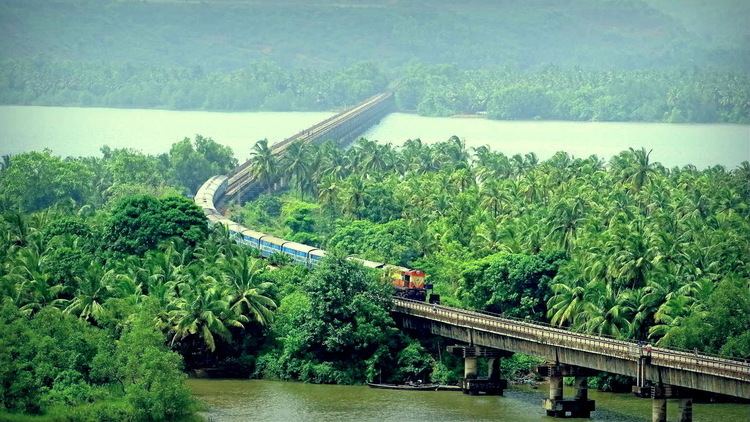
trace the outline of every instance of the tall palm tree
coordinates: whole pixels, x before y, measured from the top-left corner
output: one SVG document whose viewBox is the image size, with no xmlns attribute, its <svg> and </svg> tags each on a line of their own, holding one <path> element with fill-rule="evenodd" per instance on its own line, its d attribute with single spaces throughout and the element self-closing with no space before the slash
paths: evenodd
<svg viewBox="0 0 750 422">
<path fill-rule="evenodd" d="M 64 312 L 75 315 L 84 320 L 98 320 L 104 313 L 103 303 L 111 296 L 110 291 L 115 274 L 114 270 L 105 270 L 103 266 L 97 262 L 92 262 L 81 276 L 77 276 L 76 279 L 78 286 L 72 299 L 68 301 Z"/>
<path fill-rule="evenodd" d="M 466 148 L 465 141 L 454 135 L 449 138 L 445 143 L 439 144 L 439 149 L 441 152 L 444 163 L 457 169 L 460 168 L 467 168 L 468 166 L 469 154 Z"/>
<path fill-rule="evenodd" d="M 579 327 L 589 334 L 605 335 L 620 338 L 625 337 L 631 330 L 630 326 L 633 309 L 629 307 L 629 292 L 617 292 L 610 283 L 590 282 L 586 288 L 586 297 L 582 312 L 583 313 Z"/>
<path fill-rule="evenodd" d="M 649 278 L 649 273 L 656 266 L 655 261 L 658 251 L 649 235 L 643 218 L 638 218 L 628 224 L 617 224 L 611 228 L 612 234 L 608 239 L 605 245 L 606 253 L 608 257 L 608 274 L 622 287 L 627 285 L 634 289 L 645 286 Z"/>
<path fill-rule="evenodd" d="M 296 141 L 288 146 L 284 153 L 283 159 L 283 163 L 285 170 L 288 174 L 288 179 L 291 179 L 297 187 L 301 198 L 303 198 L 305 182 L 309 175 L 311 156 L 309 148 L 302 141 Z"/>
<path fill-rule="evenodd" d="M 248 321 L 247 317 L 238 314 L 231 309 L 230 301 L 231 297 L 223 287 L 212 277 L 200 274 L 192 274 L 176 287 L 179 293 L 174 302 L 174 309 L 170 316 L 173 334 L 171 342 L 172 347 L 176 341 L 192 336 L 197 336 L 201 338 L 208 349 L 213 353 L 216 349 L 215 335 L 228 341 L 232 338 L 228 327 L 244 328 L 243 323 Z"/>
<path fill-rule="evenodd" d="M 547 315 L 550 320 L 550 324 L 561 326 L 572 324 L 581 313 L 585 303 L 585 296 L 586 290 L 585 283 L 578 279 L 572 285 L 565 282 L 552 283 L 551 288 L 553 295 L 548 302 L 548 313 Z"/>
<path fill-rule="evenodd" d="M 349 177 L 346 189 L 346 198 L 343 204 L 344 212 L 356 219 L 360 219 L 366 198 L 366 186 L 364 180 L 359 176 L 355 175 Z"/>
<path fill-rule="evenodd" d="M 569 253 L 572 251 L 577 234 L 578 227 L 582 224 L 585 219 L 586 201 L 580 193 L 570 198 L 562 199 L 554 206 L 553 211 L 550 221 L 550 228 L 548 237 L 556 241 L 558 246 Z"/>
<path fill-rule="evenodd" d="M 340 186 L 338 180 L 332 176 L 327 176 L 322 180 L 318 189 L 319 191 L 318 199 L 322 206 L 326 210 L 331 214 L 335 213 L 339 199 Z"/>
<path fill-rule="evenodd" d="M 249 257 L 245 252 L 225 262 L 222 266 L 224 279 L 229 285 L 231 309 L 238 315 L 242 315 L 257 322 L 262 326 L 266 326 L 272 321 L 272 311 L 276 306 L 275 302 L 266 295 L 272 284 L 268 282 L 259 282 L 258 278 L 263 264 L 259 260 Z"/>
<path fill-rule="evenodd" d="M 59 306 L 62 302 L 61 296 L 67 287 L 51 279 L 51 275 L 45 270 L 43 261 L 45 257 L 41 254 L 39 245 L 31 243 L 26 247 L 19 249 L 11 261 L 9 274 L 5 276 L 15 285 L 13 289 L 16 296 L 14 300 L 24 314 L 28 315 L 48 305 Z"/>
<path fill-rule="evenodd" d="M 262 181 L 269 193 L 271 190 L 274 179 L 275 180 L 278 169 L 277 159 L 273 154 L 268 144 L 268 139 L 263 139 L 256 142 L 252 149 L 250 157 L 251 165 L 251 171 L 254 177 Z"/>
<path fill-rule="evenodd" d="M 499 183 L 494 181 L 483 184 L 480 191 L 481 202 L 480 203 L 483 208 L 491 213 L 493 219 L 496 219 L 500 213 L 503 205 L 508 199 L 505 191 L 501 187 Z"/>
<path fill-rule="evenodd" d="M 631 147 L 627 166 L 622 173 L 623 181 L 631 183 L 634 191 L 640 191 L 643 186 L 650 183 L 652 175 L 656 174 L 657 170 L 657 163 L 650 163 L 650 155 L 652 150 L 647 151 L 643 148 L 636 150 Z"/>
</svg>

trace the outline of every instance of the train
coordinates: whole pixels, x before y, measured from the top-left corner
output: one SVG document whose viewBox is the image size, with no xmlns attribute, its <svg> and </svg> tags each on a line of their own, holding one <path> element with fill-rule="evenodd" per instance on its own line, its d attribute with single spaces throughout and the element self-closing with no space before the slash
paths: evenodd
<svg viewBox="0 0 750 422">
<path fill-rule="evenodd" d="M 203 210 L 210 224 L 215 225 L 219 224 L 226 227 L 231 237 L 237 242 L 258 250 L 262 257 L 267 258 L 276 253 L 280 253 L 289 257 L 292 262 L 312 268 L 316 266 L 326 255 L 326 251 L 315 247 L 283 239 L 247 228 L 223 216 L 216 207 L 216 201 L 221 199 L 226 193 L 229 177 L 221 175 L 211 177 L 199 189 L 194 198 L 195 203 Z M 383 275 L 393 286 L 395 296 L 418 301 L 425 301 L 436 304 L 440 303 L 440 296 L 432 292 L 433 286 L 426 282 L 427 275 L 423 271 L 374 261 L 365 260 L 354 256 L 346 257 L 366 267 L 381 270 Z"/>
</svg>

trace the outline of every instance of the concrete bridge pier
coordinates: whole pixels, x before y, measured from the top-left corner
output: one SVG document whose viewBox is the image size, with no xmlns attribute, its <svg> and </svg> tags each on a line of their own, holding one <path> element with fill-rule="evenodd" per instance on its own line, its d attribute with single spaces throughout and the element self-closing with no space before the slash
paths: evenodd
<svg viewBox="0 0 750 422">
<path fill-rule="evenodd" d="M 477 379 L 477 358 L 474 356 L 464 356 L 464 379 Z"/>
<path fill-rule="evenodd" d="M 692 422 L 692 416 L 693 412 L 692 408 L 693 398 L 681 398 L 679 402 L 679 406 L 678 421 L 681 422 Z"/>
<path fill-rule="evenodd" d="M 461 383 L 463 394 L 477 395 L 481 393 L 488 395 L 503 395 L 503 391 L 507 386 L 507 381 L 501 378 L 500 367 L 500 358 L 511 354 L 507 352 L 471 345 L 456 345 L 447 347 L 448 352 L 457 356 L 464 358 L 464 377 Z M 488 373 L 487 377 L 479 377 L 477 361 L 478 357 L 484 357 L 488 359 Z"/>
<path fill-rule="evenodd" d="M 595 371 L 575 366 L 552 363 L 537 368 L 540 375 L 549 377 L 549 397 L 543 401 L 543 406 L 548 416 L 565 418 L 564 417 L 586 418 L 590 417 L 590 412 L 595 410 L 595 400 L 588 400 L 588 387 L 587 380 L 588 376 L 595 375 Z M 575 377 L 574 385 L 576 389 L 575 397 L 571 400 L 565 400 L 563 394 L 563 379 L 566 375 Z"/>
<path fill-rule="evenodd" d="M 661 384 L 656 384 L 651 386 L 652 409 L 652 422 L 667 422 L 667 399 L 672 398 L 679 398 L 679 409 L 677 421 L 681 422 L 692 422 L 692 393 L 686 389 L 681 389 L 674 386 Z"/>
</svg>

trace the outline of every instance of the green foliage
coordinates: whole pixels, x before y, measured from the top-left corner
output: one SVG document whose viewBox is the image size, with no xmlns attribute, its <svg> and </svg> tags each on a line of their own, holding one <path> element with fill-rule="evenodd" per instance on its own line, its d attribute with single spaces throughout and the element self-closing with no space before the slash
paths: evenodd
<svg viewBox="0 0 750 422">
<path fill-rule="evenodd" d="M 419 342 L 413 341 L 401 350 L 399 352 L 397 356 L 398 372 L 398 378 L 404 380 L 409 380 L 413 381 L 422 380 L 427 380 L 428 371 L 433 367 L 434 361 L 427 351 Z"/>
<path fill-rule="evenodd" d="M 91 369 L 91 362 L 104 338 L 102 333 L 83 322 L 64 315 L 58 310 L 53 308 L 45 308 L 31 318 L 24 317 L 10 299 L 5 299 L 2 305 L 0 346 L 0 380 L 0 398 L 3 408 L 31 413 L 40 413 L 47 406 L 55 404 L 73 405 L 90 401 L 90 387 L 84 382 L 88 379 Z"/>
<path fill-rule="evenodd" d="M 142 254 L 148 250 L 154 248 L 160 242 L 174 236 L 178 236 L 193 245 L 205 238 L 207 231 L 207 223 L 202 211 L 191 201 L 185 198 L 177 197 L 167 197 L 160 199 L 148 196 L 142 195 L 124 198 L 114 208 L 107 225 L 107 238 L 110 250 L 132 254 Z"/>
<path fill-rule="evenodd" d="M 503 314 L 509 316 L 542 320 L 546 312 L 546 303 L 550 282 L 555 276 L 563 256 L 555 253 L 533 256 L 529 255 L 500 253 L 467 263 L 459 283 L 460 295 L 465 305 L 471 308 Z"/>
<path fill-rule="evenodd" d="M 212 176 L 219 174 L 226 174 L 238 164 L 230 148 L 222 145 L 209 138 L 205 138 L 200 135 L 196 135 L 194 147 L 190 139 L 186 138 L 172 145 L 169 154 L 169 160 L 179 182 L 194 194 L 201 184 Z"/>
<path fill-rule="evenodd" d="M 418 254 L 419 247 L 411 229 L 404 220 L 397 220 L 382 224 L 373 223 L 367 220 L 358 220 L 347 224 L 337 230 L 327 243 L 329 249 L 335 249 L 367 259 L 401 265 L 406 265 L 414 259 Z"/>
<path fill-rule="evenodd" d="M 52 307 L 46 307 L 32 317 L 23 316 L 10 300 L 5 299 L 0 310 L 0 402 L 4 409 L 29 413 L 47 413 L 56 420 L 122 420 L 145 421 L 173 420 L 193 412 L 192 402 L 181 371 L 182 361 L 179 355 L 165 349 L 163 335 L 154 328 L 152 317 L 137 317 L 116 344 L 104 331 L 65 314 Z"/>
<path fill-rule="evenodd" d="M 544 359 L 533 356 L 520 353 L 516 353 L 508 358 L 504 358 L 500 361 L 501 365 L 501 371 L 504 379 L 516 379 L 527 376 L 535 372 L 536 368 L 540 365 L 544 363 Z"/>
<path fill-rule="evenodd" d="M 675 347 L 690 350 L 698 349 L 704 351 L 725 355 L 745 357 L 750 356 L 750 338 L 747 328 L 750 324 L 750 299 L 748 281 L 743 279 L 729 278 L 720 281 L 708 298 L 706 302 L 694 307 L 678 327 L 672 329 L 660 344 L 669 347 Z"/>
<path fill-rule="evenodd" d="M 489 117 L 507 119 L 625 120 L 684 122 L 748 122 L 748 59 L 746 24 L 750 10 L 742 1 L 670 8 L 670 2 L 619 1 L 511 2 L 473 1 L 470 7 L 457 7 L 449 2 L 390 3 L 381 7 L 342 7 L 334 2 L 221 2 L 207 6 L 190 2 L 120 2 L 103 10 L 83 0 L 68 0 L 68 8 L 33 0 L 0 5 L 0 14 L 16 24 L 0 29 L 0 37 L 17 41 L 0 47 L 0 104 L 60 105 L 225 110 L 328 110 L 351 105 L 385 89 L 395 81 L 398 108 L 431 115 L 485 112 Z M 192 192 L 200 167 L 187 167 L 204 159 L 186 149 L 175 153 L 179 177 Z M 254 166 L 266 186 L 273 180 L 274 166 Z M 389 34 L 378 43 L 372 43 L 371 34 Z M 127 28 L 113 27 L 112 22 L 132 22 Z M 261 31 L 247 22 L 263 22 Z M 183 31 L 186 21 L 195 31 Z"/>
<path fill-rule="evenodd" d="M 499 65 L 527 68 L 550 62 L 574 66 L 618 68 L 688 66 L 713 59 L 714 66 L 746 66 L 745 23 L 749 11 L 744 2 L 724 2 L 680 7 L 667 2 L 645 2 L 627 1 L 602 3 L 591 0 L 574 2 L 502 3 L 475 0 L 469 7 L 457 7 L 452 2 L 392 4 L 379 7 L 334 7 L 339 3 L 328 1 L 312 3 L 296 0 L 274 5 L 254 2 L 218 3 L 210 8 L 189 2 L 119 3 L 103 9 L 79 0 L 62 9 L 41 1 L 5 4 L 0 13 L 18 24 L 1 32 L 3 38 L 17 37 L 19 42 L 2 47 L 3 58 L 25 58 L 29 68 L 18 68 L 18 74 L 36 69 L 42 74 L 51 70 L 42 66 L 46 57 L 66 64 L 63 74 L 72 80 L 58 83 L 55 98 L 96 101 L 96 94 L 131 102 L 146 101 L 153 107 L 156 100 L 191 106 L 202 89 L 222 86 L 215 70 L 234 70 L 251 63 L 270 69 L 259 76 L 251 68 L 236 72 L 247 79 L 241 82 L 257 81 L 263 88 L 259 94 L 240 82 L 210 95 L 198 96 L 218 102 L 234 89 L 242 89 L 224 101 L 239 101 L 245 94 L 247 104 L 264 98 L 265 88 L 279 82 L 314 78 L 301 71 L 292 78 L 280 72 L 277 78 L 270 77 L 275 69 L 262 61 L 273 60 L 283 68 L 352 68 L 327 77 L 329 89 L 321 98 L 343 96 L 349 88 L 357 96 L 370 86 L 367 82 L 351 83 L 365 79 L 371 71 L 354 63 L 376 59 L 389 67 L 415 60 L 430 63 L 462 63 L 476 66 Z M 75 80 L 70 75 L 90 67 L 102 67 L 102 62 L 119 64 L 108 75 L 111 79 L 91 78 L 93 89 L 85 96 L 80 87 L 90 80 Z M 77 31 L 58 29 L 35 32 L 35 28 L 48 28 L 53 20 L 60 28 L 75 27 Z M 111 23 L 129 20 L 134 21 L 127 28 L 113 27 Z M 370 34 L 389 34 L 374 46 Z M 32 92 L 43 91 L 48 85 L 38 84 L 27 87 Z M 296 91 L 290 88 L 273 97 L 283 99 Z M 186 34 L 182 25 L 188 21 L 196 30 Z M 264 31 L 247 22 L 263 22 Z M 192 83 L 174 84 L 179 77 Z M 159 81 L 164 92 L 154 90 Z M 131 89 L 107 89 L 126 85 Z M 146 69 L 138 63 L 153 63 Z"/>
<path fill-rule="evenodd" d="M 192 401 L 189 390 L 184 384 L 185 375 L 181 372 L 183 359 L 177 354 L 166 349 L 162 333 L 155 328 L 152 317 L 145 314 L 134 319 L 125 331 L 117 344 L 114 355 L 110 357 L 109 365 L 114 365 L 114 369 L 104 369 L 115 373 L 115 379 L 121 383 L 125 391 L 125 399 L 134 411 L 135 420 L 151 421 L 172 420 L 192 413 Z M 102 363 L 105 358 L 97 360 Z"/>
<path fill-rule="evenodd" d="M 366 269 L 339 256 L 332 256 L 319 265 L 312 274 L 304 289 L 311 301 L 311 309 L 305 324 L 310 340 L 310 345 L 316 345 L 315 354 L 322 359 L 328 356 L 348 357 L 354 365 L 358 357 L 366 358 L 379 344 L 383 343 L 389 332 L 393 330 L 393 322 L 390 316 L 390 286 L 381 282 L 377 277 Z"/>
<path fill-rule="evenodd" d="M 412 139 L 399 149 L 362 139 L 344 153 L 325 145 L 307 147 L 307 161 L 299 165 L 317 188 L 319 203 L 326 216 L 337 219 L 335 225 L 316 219 L 315 232 L 327 249 L 424 270 L 444 303 L 503 313 L 517 317 L 544 320 L 580 331 L 623 338 L 668 341 L 669 333 L 708 303 L 708 298 L 719 281 L 730 276 L 745 280 L 750 274 L 744 251 L 750 249 L 748 163 L 730 171 L 720 166 L 699 170 L 691 166 L 669 169 L 651 161 L 649 150 L 632 148 L 613 157 L 608 164 L 598 156 L 575 158 L 561 151 L 542 163 L 534 154 L 508 156 L 485 147 L 475 148 L 473 158 L 460 138 L 454 137 L 431 146 Z M 744 336 L 731 337 L 724 352 L 745 350 Z M 370 212 L 378 200 L 399 205 Z M 372 191 L 387 199 L 371 198 Z"/>
<path fill-rule="evenodd" d="M 421 115 L 436 116 L 483 112 L 491 119 L 515 120 L 636 121 L 693 122 L 728 122 L 747 123 L 750 110 L 745 99 L 750 98 L 750 82 L 746 75 L 740 73 L 709 71 L 625 70 L 585 71 L 580 68 L 547 67 L 532 71 L 507 68 L 487 68 L 479 70 L 460 70 L 449 67 L 416 65 L 405 70 L 406 76 L 396 90 L 397 105 L 404 109 L 415 109 Z M 731 89 L 725 94 L 716 94 L 721 89 Z"/>
<path fill-rule="evenodd" d="M 339 256 L 326 257 L 316 268 L 304 285 L 302 291 L 292 293 L 283 299 L 272 330 L 280 343 L 277 348 L 268 352 L 258 360 L 258 373 L 284 379 L 298 379 L 303 381 L 321 383 L 353 383 L 365 379 L 366 362 L 395 335 L 395 328 L 389 314 L 390 304 L 390 286 L 383 283 L 366 269 Z"/>
<path fill-rule="evenodd" d="M 106 146 L 101 148 L 103 157 L 59 158 L 47 150 L 40 152 L 29 152 L 6 157 L 0 169 L 0 183 L 4 188 L 0 194 L 0 212 L 18 211 L 31 212 L 51 207 L 64 212 L 74 212 L 81 216 L 91 215 L 95 209 L 104 205 L 112 206 L 125 197 L 141 194 L 160 196 L 180 195 L 186 192 L 194 192 L 201 183 L 210 176 L 227 172 L 237 164 L 230 149 L 200 135 L 195 135 L 195 148 L 188 138 L 172 146 L 171 155 L 150 156 L 130 149 L 112 149 Z M 60 226 L 56 231 L 67 230 Z"/>
<path fill-rule="evenodd" d="M 68 199 L 81 206 L 88 192 L 89 181 L 93 176 L 87 168 L 77 161 L 66 161 L 52 155 L 51 151 L 46 150 L 42 152 L 31 152 L 19 154 L 12 157 L 12 165 L 0 173 L 0 185 L 4 187 L 0 193 L 0 206 L 25 212 L 31 212 L 46 208 Z"/>
<path fill-rule="evenodd" d="M 460 370 L 455 368 L 451 369 L 445 364 L 439 361 L 435 361 L 433 366 L 430 378 L 430 382 L 437 383 L 443 385 L 455 385 L 462 376 L 463 375 Z"/>
</svg>

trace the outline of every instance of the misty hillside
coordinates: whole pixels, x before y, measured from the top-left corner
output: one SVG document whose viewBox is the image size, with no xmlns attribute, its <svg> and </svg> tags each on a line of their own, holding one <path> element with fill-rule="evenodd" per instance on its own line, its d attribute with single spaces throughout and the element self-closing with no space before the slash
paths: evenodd
<svg viewBox="0 0 750 422">
<path fill-rule="evenodd" d="M 750 116 L 750 32 L 742 22 L 750 20 L 750 5 L 737 0 L 561 0 L 497 1 L 493 0 L 337 1 L 173 1 L 5 0 L 0 9 L 0 104 L 88 106 L 218 110 L 332 110 L 352 105 L 400 80 L 396 93 L 397 109 L 435 116 L 480 112 L 497 119 L 535 119 L 695 122 L 749 122 Z"/>
<path fill-rule="evenodd" d="M 234 70 L 258 60 L 268 60 L 287 66 L 326 68 L 346 66 L 356 62 L 376 60 L 391 67 L 411 61 L 454 64 L 469 67 L 504 65 L 524 68 L 550 64 L 623 69 L 686 66 L 704 66 L 748 69 L 747 33 L 740 22 L 748 22 L 748 8 L 737 2 L 690 1 L 695 7 L 679 7 L 685 2 L 671 1 L 532 0 L 520 1 L 471 0 L 466 2 L 436 1 L 273 1 L 158 1 L 6 0 L 0 6 L 0 55 L 3 59 L 36 58 L 63 60 L 144 63 L 163 66 L 196 66 L 213 70 Z M 706 35 L 709 30 L 701 19 L 710 10 L 710 22 L 724 22 L 714 38 Z"/>
</svg>

